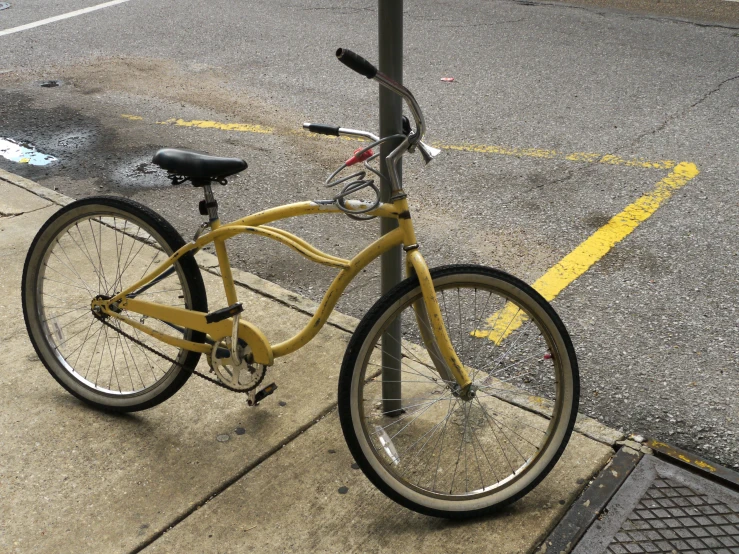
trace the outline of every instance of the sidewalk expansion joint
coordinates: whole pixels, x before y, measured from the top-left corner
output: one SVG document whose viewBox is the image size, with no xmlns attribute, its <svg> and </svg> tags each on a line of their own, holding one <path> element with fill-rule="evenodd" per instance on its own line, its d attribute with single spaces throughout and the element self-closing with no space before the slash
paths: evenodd
<svg viewBox="0 0 739 554">
<path fill-rule="evenodd" d="M 169 523 L 131 550 L 128 554 L 136 554 L 142 551 L 181 523 L 198 510 L 227 490 L 254 469 L 260 465 L 322 420 L 337 408 L 336 401 L 322 411 L 309 422 L 300 427 L 262 455 L 239 471 L 220 485 L 205 495 L 197 502 L 172 519 Z"/>
</svg>

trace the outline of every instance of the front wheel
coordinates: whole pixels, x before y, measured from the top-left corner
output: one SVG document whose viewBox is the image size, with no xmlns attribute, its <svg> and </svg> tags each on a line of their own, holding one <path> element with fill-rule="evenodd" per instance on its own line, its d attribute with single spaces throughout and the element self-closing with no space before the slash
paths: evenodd
<svg viewBox="0 0 739 554">
<path fill-rule="evenodd" d="M 422 514 L 454 518 L 481 516 L 522 497 L 542 480 L 554 466 L 566 446 L 576 419 L 579 395 L 579 377 L 574 349 L 565 327 L 550 305 L 527 284 L 501 271 L 486 267 L 465 265 L 435 268 L 431 274 L 446 326 L 455 350 L 473 380 L 474 395 L 462 399 L 455 383 L 443 379 L 438 351 L 428 325 L 418 278 L 406 279 L 378 300 L 359 325 L 350 342 L 343 361 L 339 384 L 339 410 L 343 434 L 355 459 L 369 480 L 391 499 Z M 400 331 L 400 344 L 394 337 L 388 330 Z"/>
</svg>

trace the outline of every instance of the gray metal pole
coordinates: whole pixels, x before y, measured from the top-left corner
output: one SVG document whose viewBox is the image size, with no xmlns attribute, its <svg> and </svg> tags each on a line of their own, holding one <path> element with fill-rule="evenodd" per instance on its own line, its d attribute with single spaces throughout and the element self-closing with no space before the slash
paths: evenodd
<svg viewBox="0 0 739 554">
<path fill-rule="evenodd" d="M 403 82 L 403 0 L 378 0 L 379 70 L 399 83 Z M 401 411 L 401 374 L 400 370 L 401 350 L 401 322 L 399 317 L 396 322 L 389 327 L 382 339 L 382 380 L 383 411 L 389 415 L 399 415 Z M 402 99 L 380 85 L 379 96 L 380 135 L 384 137 L 402 132 Z M 396 247 L 381 256 L 381 290 L 383 294 L 396 285 L 402 279 L 402 251 L 400 247 Z M 380 226 L 381 234 L 386 234 L 398 226 L 397 220 L 381 217 Z M 385 158 L 398 144 L 384 143 L 381 147 L 381 166 L 384 170 Z M 390 181 L 381 179 L 381 199 L 386 202 L 390 196 Z M 402 180 L 402 172 L 399 166 L 398 176 Z"/>
</svg>

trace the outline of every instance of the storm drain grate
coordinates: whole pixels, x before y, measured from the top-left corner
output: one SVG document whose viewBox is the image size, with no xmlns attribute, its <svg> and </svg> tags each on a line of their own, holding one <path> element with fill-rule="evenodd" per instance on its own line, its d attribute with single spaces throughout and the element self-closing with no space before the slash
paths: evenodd
<svg viewBox="0 0 739 554">
<path fill-rule="evenodd" d="M 590 528 L 573 552 L 582 554 L 683 553 L 739 554 L 739 494 L 720 485 L 650 456 L 645 456 L 609 504 L 602 518 Z"/>
<path fill-rule="evenodd" d="M 634 552 L 680 552 L 693 551 L 703 553 L 715 553 L 720 549 L 739 554 L 739 515 L 725 504 L 709 496 L 702 495 L 679 482 L 671 479 L 658 479 L 653 483 L 635 509 L 622 526 L 607 549 L 608 554 L 628 554 Z"/>
</svg>

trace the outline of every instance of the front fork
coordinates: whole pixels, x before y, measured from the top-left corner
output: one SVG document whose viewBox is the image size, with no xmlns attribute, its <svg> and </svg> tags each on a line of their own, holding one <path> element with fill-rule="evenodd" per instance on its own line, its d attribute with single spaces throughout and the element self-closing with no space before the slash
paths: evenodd
<svg viewBox="0 0 739 554">
<path fill-rule="evenodd" d="M 414 306 L 414 310 L 423 341 L 434 365 L 442 378 L 449 383 L 455 381 L 458 387 L 456 391 L 463 400 L 470 400 L 474 392 L 472 382 L 466 369 L 457 356 L 445 326 L 428 266 L 417 248 L 408 251 L 406 261 L 409 274 L 415 273 L 419 280 L 423 297 L 423 303 L 417 302 Z"/>
</svg>

